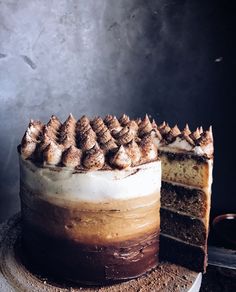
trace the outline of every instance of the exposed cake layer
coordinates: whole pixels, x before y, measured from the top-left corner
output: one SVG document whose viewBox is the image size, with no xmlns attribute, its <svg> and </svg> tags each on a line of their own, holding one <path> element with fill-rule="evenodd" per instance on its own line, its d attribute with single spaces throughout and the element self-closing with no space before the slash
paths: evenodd
<svg viewBox="0 0 236 292">
<path fill-rule="evenodd" d="M 187 243 L 167 235 L 161 233 L 160 238 L 160 259 L 169 261 L 196 271 L 199 272 L 206 272 L 207 260 L 207 245 L 202 247 Z"/>
<path fill-rule="evenodd" d="M 212 156 L 199 155 L 171 147 L 164 147 L 158 151 L 162 162 L 162 173 L 161 210 L 161 243 L 162 257 L 165 259 L 192 269 L 198 271 L 205 271 L 207 263 L 207 244 L 211 195 L 212 174 L 213 160 Z"/>
<path fill-rule="evenodd" d="M 204 246 L 206 242 L 208 231 L 208 222 L 204 222 L 204 219 L 200 219 L 188 216 L 189 215 L 181 214 L 161 207 L 160 217 L 161 215 L 161 230 L 162 234 L 170 235 L 171 236 L 184 241 L 187 243 L 190 243 L 202 246 Z"/>
<path fill-rule="evenodd" d="M 125 200 L 115 200 L 104 202 L 95 203 L 80 201 L 72 202 L 58 199 L 48 200 L 43 199 L 35 193 L 28 189 L 21 183 L 21 204 L 22 214 L 24 218 L 24 222 L 33 226 L 38 230 L 58 238 L 72 240 L 86 244 L 96 244 L 104 245 L 132 239 L 146 234 L 158 232 L 160 228 L 159 207 L 160 209 L 160 194 L 156 193 L 135 199 Z"/>
<path fill-rule="evenodd" d="M 147 196 L 151 194 L 160 192 L 161 182 L 161 165 L 160 160 L 131 168 L 122 170 L 105 170 L 85 172 L 77 171 L 68 168 L 52 167 L 41 167 L 28 160 L 23 159 L 20 155 L 20 176 L 21 182 L 38 195 L 45 198 L 65 199 L 67 201 L 84 201 L 99 202 L 113 200 L 125 200 Z"/>
<path fill-rule="evenodd" d="M 168 181 L 186 185 L 186 186 L 190 186 L 200 188 L 210 188 L 212 181 L 212 159 L 206 159 L 200 156 L 200 160 L 198 156 L 192 155 L 176 152 L 167 152 L 160 149 L 159 154 L 162 164 L 162 178 L 164 181 Z"/>
<path fill-rule="evenodd" d="M 23 229 L 23 245 L 25 252 L 25 257 L 30 265 L 37 267 L 37 271 L 46 276 L 50 275 L 87 284 L 105 284 L 117 282 L 139 276 L 155 267 L 158 262 L 159 240 L 158 232 L 148 233 L 141 237 L 136 237 L 132 239 L 111 244 L 101 245 L 103 244 L 90 245 L 68 239 L 55 237 L 51 234 L 42 232 L 29 224 L 24 222 Z"/>
<path fill-rule="evenodd" d="M 171 182 L 162 181 L 161 194 L 161 206 L 164 208 L 181 212 L 187 214 L 192 217 L 203 218 L 209 214 L 210 202 L 210 198 L 211 194 L 209 192 L 208 188 L 203 189 L 199 189 L 192 187 L 177 184 L 169 183 Z"/>
</svg>

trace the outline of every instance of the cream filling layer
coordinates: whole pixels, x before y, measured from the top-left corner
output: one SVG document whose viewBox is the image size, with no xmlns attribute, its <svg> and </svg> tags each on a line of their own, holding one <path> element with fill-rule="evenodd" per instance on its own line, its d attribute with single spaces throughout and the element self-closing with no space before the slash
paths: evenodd
<svg viewBox="0 0 236 292">
<path fill-rule="evenodd" d="M 155 193 L 159 194 L 161 186 L 161 161 L 155 161 L 139 166 L 121 170 L 105 170 L 82 172 L 77 172 L 74 170 L 63 167 L 40 167 L 28 160 L 25 160 L 19 155 L 20 163 L 20 177 L 23 184 L 36 194 L 46 199 L 48 198 L 52 199 L 56 198 L 75 201 L 102 202 L 112 200 L 123 200 L 146 196 Z"/>
<path fill-rule="evenodd" d="M 174 142 L 168 144 L 168 146 L 162 145 L 159 146 L 159 149 L 163 151 L 174 152 L 181 152 L 186 151 L 192 154 L 194 154 L 198 156 L 202 156 L 206 154 L 208 155 L 212 155 L 214 150 L 213 148 L 213 144 L 212 143 L 208 144 L 205 146 L 194 146 L 189 143 L 184 139 L 179 137 L 177 137 Z"/>
<path fill-rule="evenodd" d="M 170 184 L 174 186 L 180 186 L 185 188 L 188 189 L 192 190 L 193 189 L 204 191 L 206 194 L 210 194 L 211 192 L 211 183 L 212 179 L 210 176 L 208 179 L 208 185 L 207 187 L 203 187 L 188 185 L 183 183 L 175 182 L 170 180 L 162 179 L 162 181 Z"/>
<path fill-rule="evenodd" d="M 188 242 L 173 236 L 166 234 L 161 232 L 162 237 L 163 236 L 171 239 L 185 244 L 190 246 L 194 246 L 200 248 L 205 247 L 203 246 L 191 243 Z"/>
<path fill-rule="evenodd" d="M 174 209 L 170 207 L 163 206 L 163 207 L 160 208 L 168 211 L 169 211 L 173 213 L 175 213 L 179 215 L 187 216 L 192 219 L 196 219 L 202 221 L 204 224 L 207 219 L 206 220 L 206 216 L 202 217 L 195 216 L 186 212 L 181 211 Z"/>
</svg>

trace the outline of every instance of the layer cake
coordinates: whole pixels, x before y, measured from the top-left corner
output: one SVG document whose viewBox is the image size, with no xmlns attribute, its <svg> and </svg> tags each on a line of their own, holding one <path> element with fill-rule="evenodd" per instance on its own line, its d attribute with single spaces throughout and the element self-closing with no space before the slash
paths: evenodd
<svg viewBox="0 0 236 292">
<path fill-rule="evenodd" d="M 213 163 L 213 138 L 211 128 L 204 132 L 202 128 L 198 128 L 193 132 L 190 131 L 188 125 L 181 132 L 177 126 L 171 128 L 165 123 L 156 128 L 162 138 L 158 140 L 159 155 L 162 163 L 162 179 L 161 202 L 161 257 L 172 262 L 183 265 L 194 270 L 205 272 L 207 263 L 207 241 L 209 225 L 209 219 L 211 196 L 212 173 Z"/>
<path fill-rule="evenodd" d="M 145 128 L 145 121 L 132 121 L 124 114 L 119 120 L 109 115 L 104 119 L 98 117 L 91 120 L 84 116 L 77 121 L 71 114 L 63 124 L 54 115 L 45 126 L 41 121 L 31 121 L 19 147 L 20 171 L 20 194 L 23 224 L 22 245 L 29 262 L 36 266 L 46 274 L 63 277 L 63 278 L 88 284 L 104 284 L 137 277 L 154 268 L 158 264 L 160 219 L 159 211 L 160 207 L 161 166 L 157 150 L 149 130 Z"/>
<path fill-rule="evenodd" d="M 205 271 L 207 263 L 207 242 L 211 194 L 213 155 L 213 140 L 211 128 L 205 132 L 201 127 L 192 132 L 187 125 L 182 131 L 176 126 L 171 128 L 167 123 L 157 124 L 146 115 L 143 119 L 132 120 L 124 114 L 120 119 L 110 115 L 103 119 L 99 117 L 91 119 L 85 116 L 76 121 L 71 114 L 63 124 L 53 115 L 46 125 L 38 121 L 31 121 L 19 147 L 21 181 L 20 190 L 23 224 L 22 242 L 28 258 L 45 272 L 76 281 L 92 284 L 99 284 L 119 281 L 140 276 L 155 267 L 158 263 L 160 232 L 160 250 L 161 258 L 187 267 L 196 271 Z"/>
</svg>

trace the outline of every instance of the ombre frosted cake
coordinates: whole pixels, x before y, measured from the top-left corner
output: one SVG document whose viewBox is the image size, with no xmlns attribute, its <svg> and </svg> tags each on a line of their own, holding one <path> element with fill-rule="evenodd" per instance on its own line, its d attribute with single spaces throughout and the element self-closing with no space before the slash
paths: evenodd
<svg viewBox="0 0 236 292">
<path fill-rule="evenodd" d="M 20 192 L 23 224 L 22 239 L 22 246 L 30 263 L 49 275 L 59 276 L 71 280 L 91 284 L 103 284 L 138 277 L 157 266 L 159 250 L 161 166 L 156 146 L 145 121 L 130 121 L 128 117 L 124 115 L 118 120 L 114 117 L 109 115 L 105 119 L 97 118 L 91 120 L 84 116 L 77 122 L 71 114 L 63 124 L 54 115 L 46 125 L 38 121 L 31 121 L 19 147 L 20 159 Z"/>
<path fill-rule="evenodd" d="M 158 125 L 146 115 L 144 119 L 131 120 L 124 114 L 119 120 L 111 115 L 101 118 L 88 119 L 85 115 L 77 121 L 70 115 L 63 125 L 54 115 L 46 125 L 38 121 L 31 121 L 19 147 L 21 183 L 20 191 L 23 223 L 22 244 L 29 261 L 45 272 L 71 280 L 91 284 L 104 284 L 137 277 L 147 272 L 157 266 L 159 255 L 159 233 L 161 258 L 187 267 L 196 271 L 205 271 L 207 263 L 207 242 L 211 194 L 213 155 L 213 139 L 211 129 L 204 131 L 201 127 L 192 133 L 187 126 L 181 132 L 177 126 L 171 128 L 165 123 Z"/>
</svg>

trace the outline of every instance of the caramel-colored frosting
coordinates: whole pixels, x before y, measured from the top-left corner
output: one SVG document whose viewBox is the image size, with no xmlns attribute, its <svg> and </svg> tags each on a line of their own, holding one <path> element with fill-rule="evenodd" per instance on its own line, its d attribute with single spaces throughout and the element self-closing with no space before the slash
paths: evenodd
<svg viewBox="0 0 236 292">
<path fill-rule="evenodd" d="M 54 114 L 45 126 L 42 122 L 31 120 L 27 129 L 22 139 L 20 150 L 22 157 L 44 165 L 55 165 L 75 168 L 86 171 L 111 168 L 122 169 L 135 166 L 153 161 L 158 159 L 158 149 L 179 149 L 183 151 L 191 152 L 211 158 L 213 154 L 213 142 L 212 129 L 205 131 L 201 127 L 192 132 L 187 125 L 181 131 L 176 124 L 172 129 L 165 121 L 159 125 L 147 115 L 142 119 L 131 119 L 127 115 L 123 114 L 119 119 L 112 115 L 108 115 L 104 118 L 98 117 L 91 119 L 86 116 L 83 116 L 77 121 L 71 113 L 63 124 Z"/>
<path fill-rule="evenodd" d="M 24 211 L 28 211 L 27 215 L 31 213 L 31 224 L 34 224 L 34 228 L 39 228 L 45 232 L 60 238 L 64 238 L 91 245 L 112 244 L 127 240 L 135 239 L 140 240 L 140 236 L 146 235 L 152 232 L 157 232 L 160 227 L 160 219 L 158 215 L 160 206 L 160 194 L 158 191 L 147 196 L 123 200 L 112 200 L 105 202 L 94 202 L 61 200 L 59 199 L 41 198 L 37 196 L 30 200 L 31 192 L 23 186 L 21 194 L 24 199 Z M 45 217 L 45 210 L 49 213 Z"/>
</svg>

